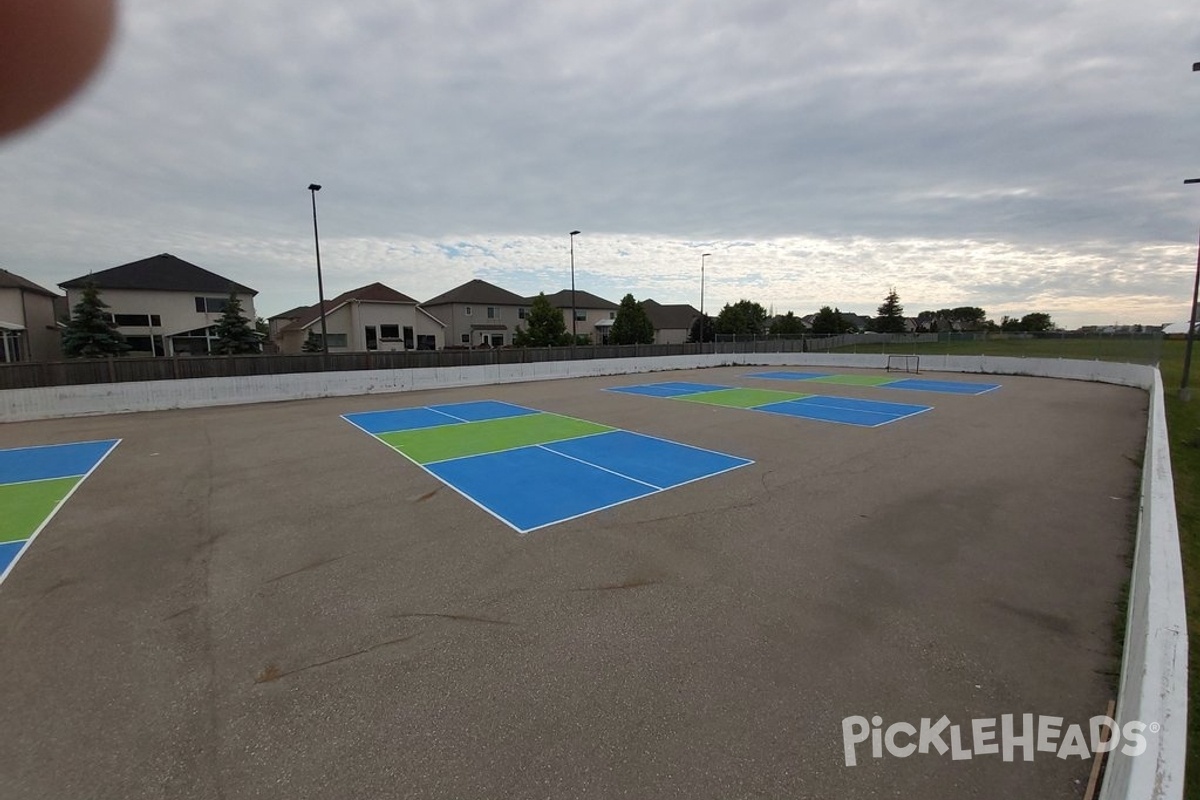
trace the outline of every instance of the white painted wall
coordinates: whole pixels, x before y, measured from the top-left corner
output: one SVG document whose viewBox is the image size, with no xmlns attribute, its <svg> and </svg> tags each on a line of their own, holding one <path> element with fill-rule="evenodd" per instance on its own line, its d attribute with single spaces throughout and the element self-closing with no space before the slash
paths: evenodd
<svg viewBox="0 0 1200 800">
<path fill-rule="evenodd" d="M 1141 491 L 1141 505 L 1129 595 L 1127 628 L 1115 720 L 1122 725 L 1133 720 L 1161 726 L 1157 732 L 1144 731 L 1149 748 L 1138 756 L 1126 755 L 1121 747 L 1110 754 L 1100 800 L 1176 800 L 1183 797 L 1184 772 L 1186 756 L 1188 643 L 1186 610 L 1179 540 L 1161 375 L 1153 369 L 1149 419 Z"/>
<path fill-rule="evenodd" d="M 1116 717 L 1119 724 L 1135 720 L 1162 726 L 1147 738 L 1148 750 L 1135 758 L 1114 752 L 1100 797 L 1104 800 L 1179 800 L 1183 795 L 1187 713 L 1187 628 L 1178 535 L 1161 378 L 1157 369 L 1142 365 L 1092 361 L 976 356 L 922 356 L 921 370 L 1030 376 L 1095 381 L 1144 388 L 1151 393 L 1136 548 Z M 828 368 L 885 368 L 884 354 L 718 354 L 497 365 L 222 378 L 57 387 L 0 391 L 0 422 L 392 392 L 732 365 L 802 366 Z"/>
</svg>

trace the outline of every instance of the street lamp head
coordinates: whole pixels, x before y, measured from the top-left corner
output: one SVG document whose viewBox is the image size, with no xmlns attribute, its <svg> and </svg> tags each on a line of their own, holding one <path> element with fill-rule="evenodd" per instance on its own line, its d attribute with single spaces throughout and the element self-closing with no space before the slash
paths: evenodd
<svg viewBox="0 0 1200 800">
<path fill-rule="evenodd" d="M 575 231 L 571 231 L 569 235 L 572 236 L 577 235 L 581 233 L 581 231 L 577 230 L 573 230 Z"/>
<path fill-rule="evenodd" d="M 702 258 L 711 257 L 711 253 L 703 253 L 702 256 Z"/>
<path fill-rule="evenodd" d="M 309 191 L 319 191 L 322 187 L 320 185 L 313 183 L 308 186 Z"/>
</svg>

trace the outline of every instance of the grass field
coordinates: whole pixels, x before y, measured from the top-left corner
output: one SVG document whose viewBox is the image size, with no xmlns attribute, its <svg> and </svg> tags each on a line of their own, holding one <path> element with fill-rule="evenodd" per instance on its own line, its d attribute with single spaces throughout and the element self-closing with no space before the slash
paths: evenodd
<svg viewBox="0 0 1200 800">
<path fill-rule="evenodd" d="M 1091 359 L 1151 364 L 1156 362 L 1177 344 L 1182 354 L 1182 342 L 1166 342 L 1156 336 L 1123 337 L 1105 336 L 1062 338 L 1049 336 L 1044 338 L 1009 338 L 980 341 L 964 339 L 922 343 L 908 342 L 853 345 L 838 348 L 832 352 L 950 355 L 978 355 Z"/>
<path fill-rule="evenodd" d="M 1165 399 L 1185 583 L 1189 633 L 1189 703 L 1188 765 L 1184 797 L 1200 797 L 1200 384 L 1199 366 L 1194 355 L 1190 383 L 1193 389 L 1193 400 L 1184 403 L 1179 397 L 1185 342 L 1095 337 L 1086 339 L 1008 339 L 988 341 L 955 341 L 884 346 L 879 344 L 857 348 L 857 352 L 884 352 L 899 353 L 1077 358 L 1144 363 L 1159 362 L 1165 389 Z M 839 352 L 853 352 L 848 346 Z"/>
</svg>

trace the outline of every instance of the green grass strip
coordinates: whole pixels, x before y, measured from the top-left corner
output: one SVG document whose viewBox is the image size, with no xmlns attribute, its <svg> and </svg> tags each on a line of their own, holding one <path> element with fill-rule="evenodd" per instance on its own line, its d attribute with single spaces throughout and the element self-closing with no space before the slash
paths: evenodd
<svg viewBox="0 0 1200 800">
<path fill-rule="evenodd" d="M 885 377 L 865 375 L 847 375 L 833 375 L 825 377 L 810 379 L 814 383 L 820 383 L 844 385 L 865 386 L 879 386 L 894 382 L 903 378 L 895 377 Z"/>
<path fill-rule="evenodd" d="M 811 396 L 807 394 L 774 390 L 746 388 L 729 389 L 685 395 L 674 398 L 679 400 L 737 408 L 751 408 L 772 403 L 798 399 Z"/>
<path fill-rule="evenodd" d="M 540 444 L 614 430 L 612 427 L 548 413 L 535 414 L 454 425 L 381 434 L 379 438 L 417 462 L 422 464 L 465 456 L 482 454 L 524 446 Z"/>
<path fill-rule="evenodd" d="M 0 542 L 11 542 L 30 538 L 61 501 L 82 478 L 76 477 L 0 485 Z"/>
</svg>

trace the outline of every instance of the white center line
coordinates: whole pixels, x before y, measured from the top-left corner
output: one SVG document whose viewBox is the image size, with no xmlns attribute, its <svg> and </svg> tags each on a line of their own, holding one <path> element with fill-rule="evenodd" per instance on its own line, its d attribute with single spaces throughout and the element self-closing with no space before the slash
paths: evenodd
<svg viewBox="0 0 1200 800">
<path fill-rule="evenodd" d="M 543 444 L 538 444 L 539 448 L 563 457 L 617 476 L 633 482 L 638 483 L 659 491 L 665 491 L 665 488 L 604 467 L 553 449 Z"/>
</svg>

